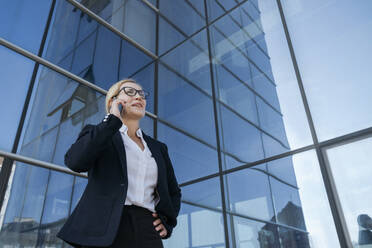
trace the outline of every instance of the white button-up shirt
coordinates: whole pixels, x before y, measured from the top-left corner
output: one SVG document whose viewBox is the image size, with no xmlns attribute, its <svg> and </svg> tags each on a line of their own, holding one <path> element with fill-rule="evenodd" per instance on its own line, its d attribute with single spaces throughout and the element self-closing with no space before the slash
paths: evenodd
<svg viewBox="0 0 372 248">
<path fill-rule="evenodd" d="M 140 147 L 128 136 L 127 132 L 128 128 L 124 123 L 119 130 L 121 134 L 125 148 L 126 154 L 127 165 L 128 185 L 127 196 L 125 201 L 125 205 L 137 205 L 148 209 L 153 212 L 155 212 L 155 206 L 159 201 L 158 196 L 153 194 L 157 183 L 157 178 L 158 170 L 156 162 L 142 135 L 142 132 L 140 128 L 136 131 L 136 135 L 140 138 L 144 147 L 143 152 Z"/>
</svg>

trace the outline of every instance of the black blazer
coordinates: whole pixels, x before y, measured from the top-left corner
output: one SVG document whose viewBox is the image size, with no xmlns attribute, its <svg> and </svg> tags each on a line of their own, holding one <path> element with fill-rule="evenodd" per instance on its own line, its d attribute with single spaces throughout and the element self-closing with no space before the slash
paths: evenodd
<svg viewBox="0 0 372 248">
<path fill-rule="evenodd" d="M 65 156 L 65 165 L 75 172 L 88 172 L 88 183 L 80 200 L 60 231 L 58 232 L 57 237 L 72 245 L 101 246 L 109 246 L 114 240 L 119 226 L 128 186 L 127 169 L 125 149 L 119 130 L 123 123 L 119 118 L 111 114 L 103 121 L 96 125 L 86 125 L 80 133 L 75 143 L 71 145 Z M 180 208 L 181 194 L 168 153 L 166 144 L 156 140 L 142 132 L 144 138 L 158 166 L 158 182 L 153 194 L 159 194 L 160 200 L 155 209 L 167 230 L 168 234 L 163 239 L 169 238 L 173 229 L 176 225 Z"/>
</svg>

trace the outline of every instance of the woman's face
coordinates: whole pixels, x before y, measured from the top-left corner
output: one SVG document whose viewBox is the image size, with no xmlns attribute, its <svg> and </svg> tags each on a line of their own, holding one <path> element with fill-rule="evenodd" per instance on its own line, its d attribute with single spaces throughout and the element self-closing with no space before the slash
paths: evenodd
<svg viewBox="0 0 372 248">
<path fill-rule="evenodd" d="M 144 99 L 140 96 L 138 92 L 133 96 L 130 96 L 126 94 L 124 90 L 121 90 L 118 96 L 116 97 L 118 98 L 125 101 L 125 104 L 124 109 L 122 112 L 122 117 L 128 119 L 126 118 L 135 119 L 140 119 L 145 115 L 146 105 L 146 99 Z M 130 82 L 126 82 L 120 86 L 120 89 L 123 89 L 125 87 L 131 87 L 138 90 L 142 90 L 141 86 L 140 86 L 135 83 Z"/>
</svg>

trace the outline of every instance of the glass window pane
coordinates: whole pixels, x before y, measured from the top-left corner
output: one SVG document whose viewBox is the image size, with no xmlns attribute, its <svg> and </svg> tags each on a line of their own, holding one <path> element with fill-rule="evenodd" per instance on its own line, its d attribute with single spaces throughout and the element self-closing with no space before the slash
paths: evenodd
<svg viewBox="0 0 372 248">
<path fill-rule="evenodd" d="M 302 229 L 308 232 L 308 234 L 286 229 L 280 231 L 280 236 L 283 244 L 289 244 L 292 242 L 293 246 L 281 246 L 284 247 L 310 247 L 301 245 L 306 244 L 307 240 L 311 240 L 311 247 L 336 247 L 340 247 L 328 200 L 319 166 L 317 157 L 314 150 L 309 151 L 297 154 L 290 157 L 292 161 L 288 159 L 283 160 L 280 164 L 272 163 L 268 163 L 268 168 L 269 172 L 274 171 L 270 168 L 274 166 L 276 172 L 280 167 L 283 171 L 283 174 L 287 172 L 285 177 L 281 176 L 280 180 L 270 177 L 271 184 L 277 221 L 284 224 Z M 297 182 L 297 186 L 289 184 L 295 181 Z M 294 169 L 294 173 L 290 172 Z"/>
<path fill-rule="evenodd" d="M 372 137 L 370 137 L 350 143 L 327 148 L 325 151 L 329 165 L 330 165 L 337 189 L 337 192 L 340 199 L 350 237 L 354 247 L 367 247 L 372 245 L 372 207 L 371 203 L 372 185 L 371 181 L 372 169 L 371 162 L 372 158 L 371 154 L 372 142 Z"/>
<path fill-rule="evenodd" d="M 225 181 L 225 194 L 227 209 L 232 212 L 263 220 L 273 220 L 274 213 L 273 206 L 267 173 L 258 168 L 249 168 L 225 175 L 224 179 Z"/>
<path fill-rule="evenodd" d="M 1 247 L 27 247 L 46 246 L 61 247 L 64 242 L 55 236 L 66 220 L 70 210 L 71 211 L 71 199 L 75 200 L 73 208 L 75 207 L 77 198 L 82 192 L 85 187 L 86 179 L 78 179 L 74 188 L 74 197 L 71 198 L 74 177 L 70 175 L 18 162 L 15 162 L 10 177 L 1 212 L 0 224 L 1 228 L 0 233 L 0 241 Z"/>
<path fill-rule="evenodd" d="M 206 176 L 218 172 L 218 163 L 217 150 L 208 146 L 169 127 L 158 121 L 158 140 L 166 143 L 168 148 L 169 153 L 175 172 L 176 177 L 179 184 L 204 176 Z"/>
<path fill-rule="evenodd" d="M 150 93 L 150 94 L 146 100 L 146 110 L 149 112 L 153 113 L 154 111 L 155 96 L 154 95 L 154 78 L 155 68 L 154 63 L 151 63 L 151 64 L 141 68 L 141 69 L 130 76 L 130 78 L 132 78 L 142 86 L 144 90 Z M 132 61 L 137 57 L 135 56 L 131 56 L 133 57 L 129 57 L 128 61 Z M 130 59 L 133 58 L 133 60 Z"/>
<path fill-rule="evenodd" d="M 196 9 L 193 4 L 188 1 L 178 0 L 159 0 L 159 8 L 160 12 L 166 16 L 168 20 L 172 22 L 179 29 L 183 32 L 188 36 L 205 26 L 204 13 L 201 13 L 200 10 Z M 203 1 L 198 1 L 201 2 Z"/>
<path fill-rule="evenodd" d="M 224 14 L 232 8 L 236 6 L 238 4 L 237 1 L 231 0 L 211 0 L 207 1 L 208 18 L 209 22 L 215 21 L 214 20 Z"/>
<path fill-rule="evenodd" d="M 370 107 L 372 102 L 370 94 L 372 89 L 370 70 L 372 53 L 371 45 L 372 33 L 371 17 L 372 1 L 351 1 L 343 0 L 339 1 L 323 0 L 308 1 L 304 0 L 297 1 L 283 0 L 282 4 L 300 71 L 313 119 L 319 140 L 325 140 L 372 126 L 372 116 L 370 112 Z"/>
<path fill-rule="evenodd" d="M 120 31 L 147 49 L 155 53 L 155 47 L 156 15 L 154 11 L 141 1 L 134 0 L 114 1 L 101 0 L 99 1 L 83 1 L 82 4 L 83 4 L 92 11 L 108 22 Z"/>
<path fill-rule="evenodd" d="M 254 248 L 280 248 L 279 238 L 277 230 L 277 226 L 267 223 L 259 222 L 244 218 L 240 217 L 234 216 L 229 215 L 231 222 L 233 222 L 232 227 L 235 236 L 234 238 L 236 243 L 236 247 L 241 247 L 241 248 L 245 247 Z M 305 246 L 303 247 L 300 248 L 306 248 Z M 291 246 L 286 246 L 287 248 Z"/>
<path fill-rule="evenodd" d="M 46 196 L 41 223 L 42 225 L 39 232 L 39 239 L 42 240 L 38 245 L 49 246 L 60 246 L 64 243 L 62 240 L 56 237 L 56 235 L 59 231 L 63 224 L 66 220 L 69 213 L 67 212 L 69 211 L 72 187 L 74 176 L 58 172 L 52 171 L 50 175 L 49 183 L 47 191 Z"/>
<path fill-rule="evenodd" d="M 123 40 L 117 35 L 103 26 L 98 24 L 95 20 L 86 15 L 66 1 L 57 1 L 54 17 L 49 29 L 45 52 L 43 56 L 53 63 L 81 77 L 90 82 L 108 90 L 111 85 L 120 79 L 127 77 L 133 77 L 141 71 L 152 62 L 151 58 L 128 42 Z M 153 76 L 147 79 L 146 85 L 153 85 Z M 100 1 L 92 1 L 96 4 Z"/>
<path fill-rule="evenodd" d="M 211 48 L 214 61 L 214 80 L 216 87 L 216 95 L 233 110 L 242 121 L 252 125 L 251 130 L 256 129 L 256 135 L 251 135 L 246 139 L 255 144 L 253 148 L 245 146 L 235 147 L 234 152 L 228 151 L 233 154 L 242 149 L 246 154 L 235 159 L 242 164 L 256 158 L 268 157 L 313 143 L 307 119 L 288 48 L 276 1 L 269 1 L 245 1 L 236 9 L 219 19 L 210 26 Z M 230 133 L 237 132 L 243 130 L 238 121 L 230 122 L 224 121 L 226 112 L 222 106 L 217 105 L 221 130 L 221 144 L 225 144 L 226 150 L 230 147 L 226 143 L 231 137 Z M 257 152 L 258 148 L 264 151 L 253 153 L 250 159 L 247 155 L 253 150 Z M 239 134 L 234 134 L 235 140 L 239 139 Z M 227 89 L 231 90 L 231 101 Z M 207 1 L 210 5 L 217 1 Z M 248 97 L 239 97 L 238 90 L 240 94 Z M 256 2 L 261 4 L 255 6 Z M 221 9 L 221 4 L 217 4 Z"/>
<path fill-rule="evenodd" d="M 193 37 L 162 57 L 161 58 L 161 62 L 163 62 L 172 68 L 178 73 L 186 79 L 190 81 L 202 89 L 210 95 L 212 95 L 211 87 L 209 59 L 207 42 L 207 38 L 205 30 L 203 30 Z"/>
<path fill-rule="evenodd" d="M 11 151 L 25 101 L 34 66 L 34 62 L 0 45 L 0 79 L 2 88 L 0 92 L 0 113 L 2 117 L 0 133 L 0 150 Z"/>
<path fill-rule="evenodd" d="M 102 95 L 87 87 L 73 81 L 60 74 L 40 65 L 34 88 L 32 101 L 30 103 L 24 127 L 24 137 L 19 148 L 21 154 L 26 154 L 31 157 L 63 165 L 63 158 L 66 151 L 76 138 L 84 123 L 92 123 L 96 124 L 102 121 L 105 114 L 102 99 Z M 73 100 L 76 99 L 83 103 L 79 108 L 77 112 L 73 108 Z M 70 135 L 65 135 L 67 131 Z M 28 150 L 25 150 L 28 145 Z"/>
<path fill-rule="evenodd" d="M 254 126 L 245 119 L 236 113 L 233 112 L 221 104 L 217 104 L 218 112 L 219 124 L 220 132 L 221 148 L 224 153 L 234 159 L 237 163 L 232 162 L 234 161 L 228 160 L 224 161 L 224 168 L 226 169 L 234 167 L 238 165 L 244 164 L 258 160 L 262 159 L 264 156 L 260 131 Z"/>
<path fill-rule="evenodd" d="M 213 103 L 211 98 L 182 79 L 172 72 L 160 64 L 158 73 L 159 77 L 158 116 L 162 119 L 170 123 L 203 140 L 211 145 L 216 146 L 216 139 L 214 118 L 213 111 Z"/>
<path fill-rule="evenodd" d="M 46 0 L 35 1 L 21 0 L 14 0 L 10 1 L 0 1 L 0 37 L 1 37 L 37 55 L 38 53 L 49 13 L 52 1 Z"/>
<path fill-rule="evenodd" d="M 170 24 L 161 17 L 159 16 L 159 45 L 159 55 L 161 55 L 181 42 L 186 38 L 185 35 L 180 32 L 176 29 Z"/>
<path fill-rule="evenodd" d="M 15 170 L 14 177 L 10 179 L 8 187 L 10 188 L 10 194 L 8 199 L 4 199 L 3 208 L 5 208 L 5 213 L 0 234 L 0 244 L 5 247 L 8 246 L 20 246 L 31 247 L 36 246 L 38 238 L 38 231 L 40 227 L 43 206 L 45 198 L 45 194 L 49 176 L 49 170 L 42 168 L 17 163 Z"/>
<path fill-rule="evenodd" d="M 222 206 L 220 186 L 220 181 L 219 177 L 213 177 L 215 178 L 205 180 L 182 187 L 182 200 L 202 206 L 211 207 L 217 209 L 217 208 L 222 210 Z"/>
<path fill-rule="evenodd" d="M 223 219 L 222 213 L 209 210 L 183 203 L 182 203 L 179 215 L 177 219 L 178 223 L 169 239 L 163 240 L 164 248 L 183 247 L 210 247 L 221 248 L 225 247 Z"/>
<path fill-rule="evenodd" d="M 280 247 L 285 248 L 308 248 L 312 247 L 308 236 L 305 232 L 297 231 L 299 230 L 288 229 L 283 227 L 279 227 L 279 234 L 282 246 Z"/>
</svg>

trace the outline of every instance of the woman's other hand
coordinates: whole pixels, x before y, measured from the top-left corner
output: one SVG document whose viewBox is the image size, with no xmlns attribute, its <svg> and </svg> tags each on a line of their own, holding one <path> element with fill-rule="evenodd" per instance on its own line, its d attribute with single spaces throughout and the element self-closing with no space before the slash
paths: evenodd
<svg viewBox="0 0 372 248">
<path fill-rule="evenodd" d="M 155 230 L 157 231 L 161 230 L 160 235 L 161 237 L 165 237 L 167 235 L 167 231 L 165 227 L 161 222 L 161 219 L 156 217 L 158 217 L 158 214 L 156 213 L 152 213 L 152 215 L 156 218 L 157 218 L 153 223 L 154 227 L 155 225 Z"/>
</svg>

